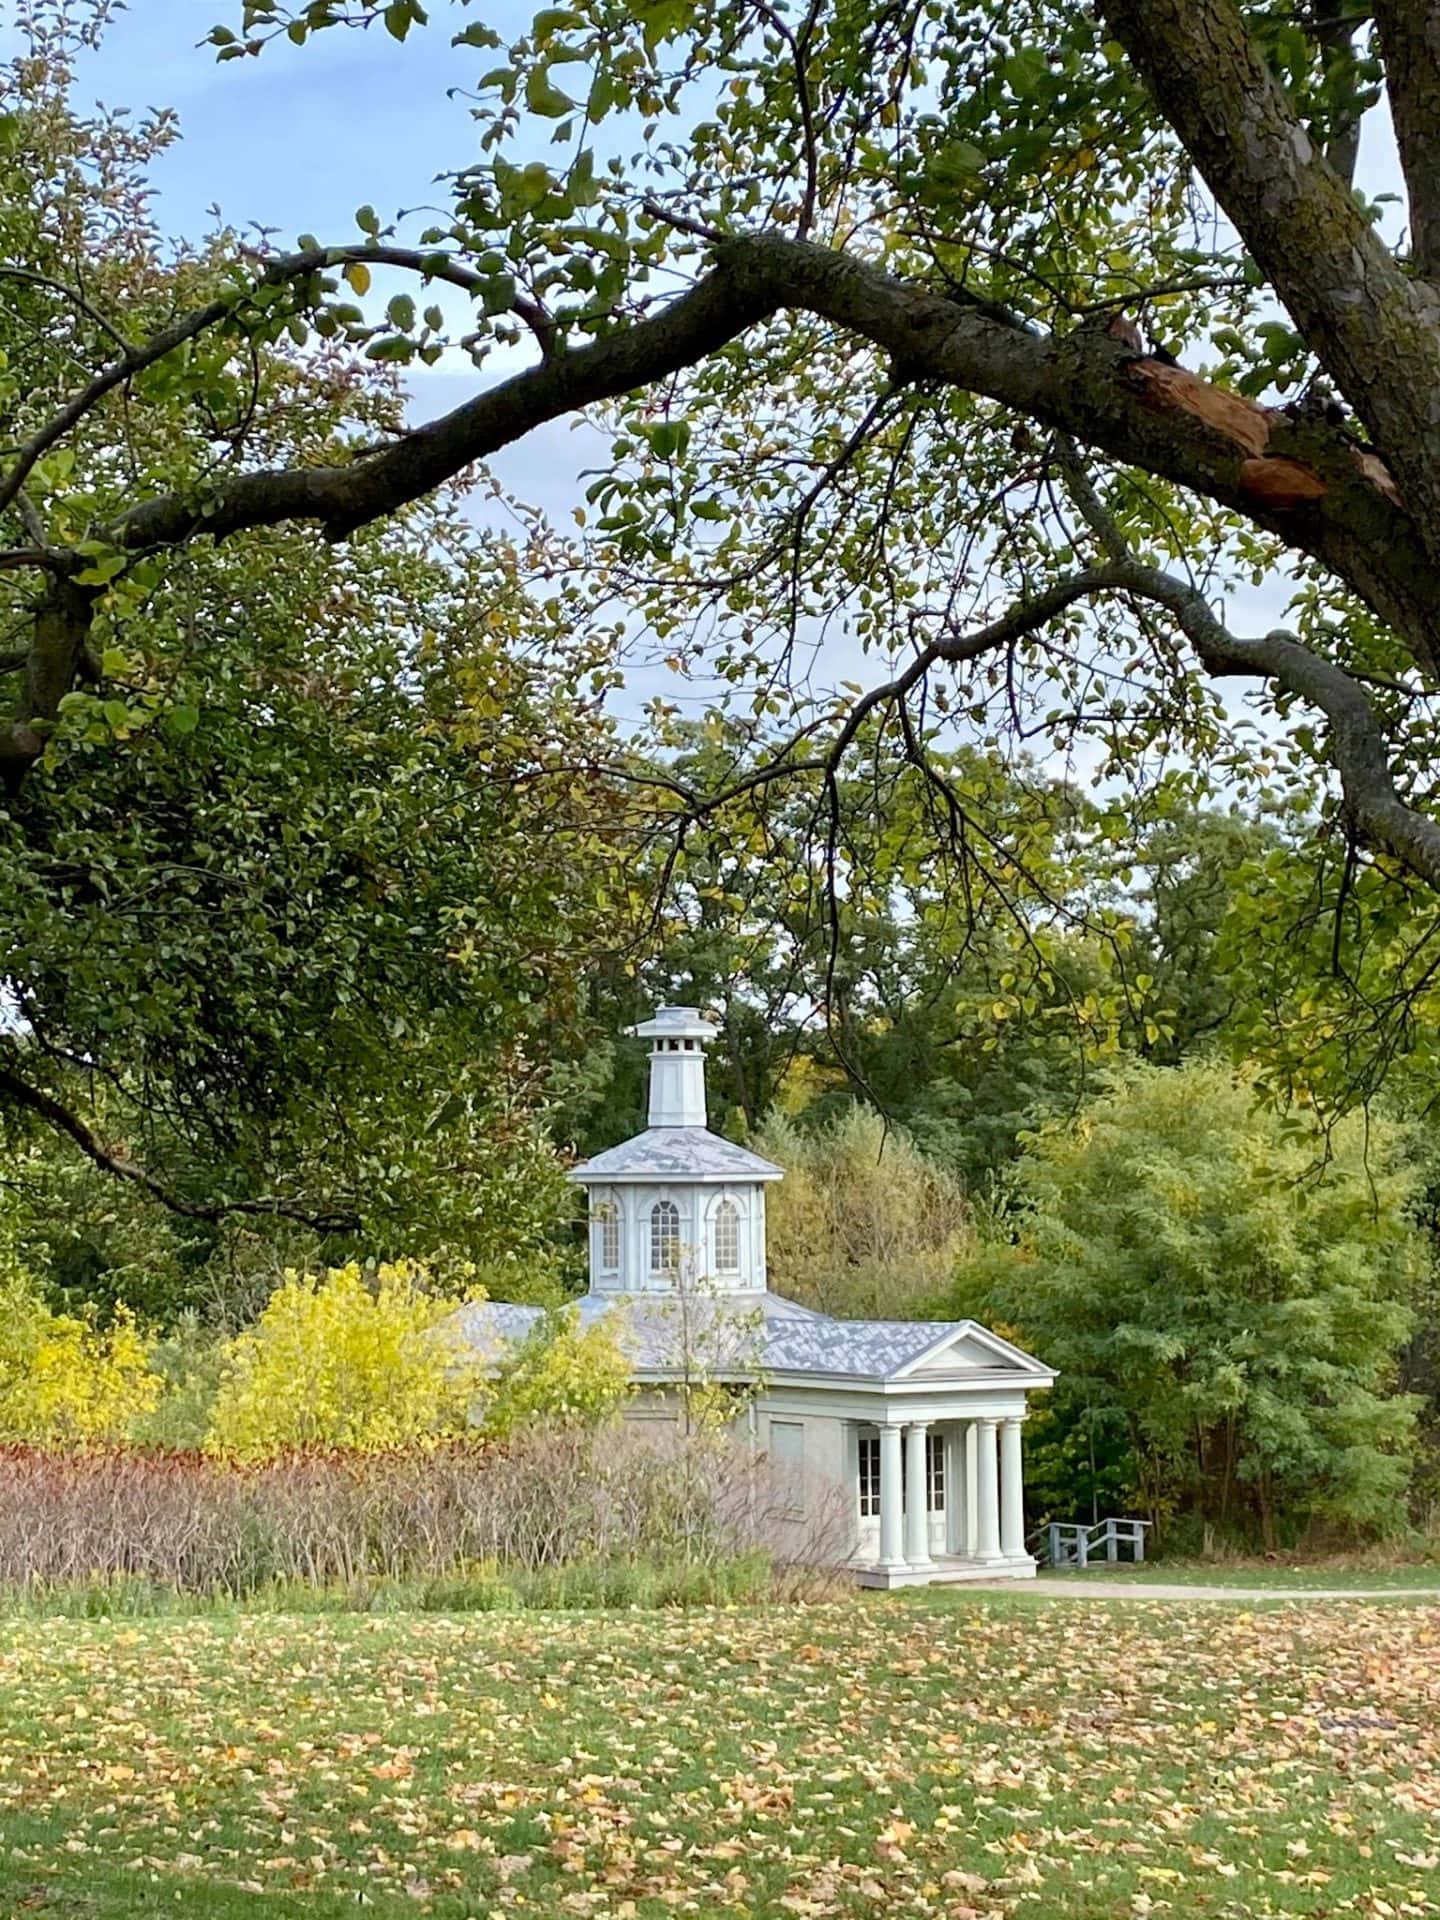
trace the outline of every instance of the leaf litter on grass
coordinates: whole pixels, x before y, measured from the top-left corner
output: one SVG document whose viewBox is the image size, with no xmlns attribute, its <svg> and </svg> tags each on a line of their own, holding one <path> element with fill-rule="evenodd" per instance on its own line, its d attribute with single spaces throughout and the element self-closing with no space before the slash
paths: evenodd
<svg viewBox="0 0 1440 1920">
<path fill-rule="evenodd" d="M 1440 1634 L 1434 1609 L 1344 1605 L 1233 1612 L 1181 1605 L 1078 1608 L 963 1595 L 925 1603 L 861 1598 L 824 1607 L 606 1615 L 196 1618 L 140 1622 L 16 1621 L 0 1627 L 0 1906 L 17 1911 L 25 1890 L 107 1883 L 155 1892 L 127 1911 L 274 1912 L 432 1913 L 446 1920 L 561 1915 L 657 1920 L 662 1916 L 937 1916 L 941 1920 L 1042 1916 L 1440 1915 Z"/>
</svg>

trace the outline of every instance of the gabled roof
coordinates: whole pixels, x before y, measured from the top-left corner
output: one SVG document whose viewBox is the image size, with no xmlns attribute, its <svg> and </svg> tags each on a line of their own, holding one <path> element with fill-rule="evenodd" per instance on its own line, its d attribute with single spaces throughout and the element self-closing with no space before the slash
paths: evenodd
<svg viewBox="0 0 1440 1920">
<path fill-rule="evenodd" d="M 740 1146 L 700 1127 L 658 1127 L 649 1129 L 571 1169 L 568 1178 L 579 1183 L 695 1181 L 756 1182 L 783 1178 L 783 1169 Z"/>
<path fill-rule="evenodd" d="M 1038 1385 L 1054 1378 L 1051 1369 L 971 1320 L 949 1323 L 830 1319 L 769 1293 L 627 1296 L 587 1295 L 577 1303 L 582 1325 L 616 1312 L 621 1341 L 638 1376 L 670 1377 L 698 1358 L 708 1372 L 759 1373 L 872 1383 L 1028 1376 Z M 487 1355 L 522 1337 L 540 1316 L 540 1308 L 486 1302 L 459 1310 L 462 1333 Z"/>
</svg>

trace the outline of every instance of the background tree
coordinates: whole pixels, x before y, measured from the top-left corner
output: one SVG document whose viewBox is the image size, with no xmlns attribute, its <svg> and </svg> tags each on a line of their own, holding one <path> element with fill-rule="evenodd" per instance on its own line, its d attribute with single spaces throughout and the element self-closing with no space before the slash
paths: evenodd
<svg viewBox="0 0 1440 1920">
<path fill-rule="evenodd" d="M 204 488 L 267 458 L 313 465 L 351 455 L 359 437 L 400 433 L 403 403 L 392 375 L 331 339 L 302 352 L 298 325 L 263 343 L 176 347 L 76 422 L 12 492 L 23 457 L 5 470 L 9 510 L 70 547 L 62 572 L 8 569 L 0 582 L 0 624 L 10 641 L 83 615 L 85 637 L 55 683 L 27 640 L 0 662 L 22 705 L 48 685 L 49 715 L 31 714 L 37 752 L 0 807 L 8 895 L 0 927 L 0 1122 L 52 1292 L 119 1297 L 165 1314 L 206 1292 L 226 1219 L 267 1230 L 282 1255 L 381 1251 L 521 1256 L 547 1236 L 564 1188 L 536 1117 L 545 1040 L 576 1014 L 575 969 L 599 935 L 601 875 L 613 879 L 603 926 L 624 941 L 624 891 L 589 777 L 608 672 L 599 646 L 570 636 L 561 600 L 544 609 L 520 585 L 521 541 L 482 538 L 446 494 L 330 546 L 290 524 L 241 542 L 113 561 L 97 550 L 96 517 L 165 483 Z M 77 120 L 66 103 L 72 36 L 37 15 L 33 49 L 10 70 L 0 131 L 0 405 L 9 435 L 61 400 L 98 341 L 117 349 L 104 307 L 143 331 L 236 281 L 238 242 L 220 233 L 199 249 L 167 247 L 151 223 L 144 170 L 173 134 L 170 118 Z M 52 1139 L 192 1223 L 171 1249 L 125 1250 L 110 1202 L 45 1149 Z"/>
<path fill-rule="evenodd" d="M 974 1240 L 965 1194 L 954 1176 L 919 1152 L 905 1133 L 888 1127 L 875 1111 L 856 1105 L 813 1132 L 804 1132 L 779 1115 L 772 1116 L 753 1142 L 758 1152 L 785 1168 L 786 1177 L 766 1196 L 769 1279 L 774 1290 L 822 1312 L 854 1317 L 909 1318 L 933 1309 Z"/>
<path fill-rule="evenodd" d="M 1059 1369 L 1058 1425 L 1126 1439 L 1133 1490 L 1155 1518 L 1182 1515 L 1212 1533 L 1242 1536 L 1253 1527 L 1268 1549 L 1307 1519 L 1392 1528 L 1402 1513 L 1417 1402 L 1397 1390 L 1397 1360 L 1427 1266 L 1427 1250 L 1410 1217 L 1419 1184 L 1397 1141 L 1351 1121 L 1325 1135 L 1257 1108 L 1251 1087 L 1221 1067 L 1193 1065 L 1176 1070 L 1133 1066 L 1074 1123 L 1042 1130 L 1017 1168 L 1013 1243 L 988 1247 L 961 1275 L 955 1307 L 1008 1325 Z"/>
</svg>

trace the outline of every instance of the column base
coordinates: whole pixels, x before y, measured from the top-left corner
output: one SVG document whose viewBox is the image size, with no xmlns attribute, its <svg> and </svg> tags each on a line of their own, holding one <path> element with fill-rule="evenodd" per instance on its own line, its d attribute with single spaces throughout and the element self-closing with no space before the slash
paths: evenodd
<svg viewBox="0 0 1440 1920">
<path fill-rule="evenodd" d="M 884 1567 L 873 1563 L 843 1569 L 861 1588 L 885 1591 L 909 1587 L 944 1586 L 972 1583 L 986 1584 L 1035 1578 L 1034 1565 L 1027 1569 L 1007 1563 L 993 1564 L 972 1560 L 935 1562 L 924 1568 L 907 1565 L 897 1568 Z"/>
</svg>

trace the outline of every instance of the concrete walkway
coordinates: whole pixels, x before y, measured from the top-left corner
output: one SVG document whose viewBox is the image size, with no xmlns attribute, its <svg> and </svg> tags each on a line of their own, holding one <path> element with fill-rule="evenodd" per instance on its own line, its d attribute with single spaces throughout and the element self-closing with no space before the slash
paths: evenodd
<svg viewBox="0 0 1440 1920">
<path fill-rule="evenodd" d="M 1040 1577 L 1020 1587 L 1012 1582 L 986 1582 L 986 1591 L 1033 1592 L 1049 1597 L 1077 1600 L 1135 1600 L 1259 1602 L 1287 1601 L 1372 1600 L 1399 1598 L 1425 1598 L 1440 1605 L 1440 1587 L 1323 1588 L 1267 1586 L 1240 1586 L 1112 1581 L 1102 1576 L 1088 1581 L 1083 1575 L 1064 1579 Z"/>
</svg>

